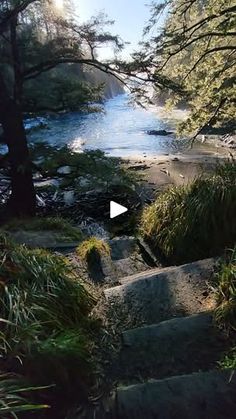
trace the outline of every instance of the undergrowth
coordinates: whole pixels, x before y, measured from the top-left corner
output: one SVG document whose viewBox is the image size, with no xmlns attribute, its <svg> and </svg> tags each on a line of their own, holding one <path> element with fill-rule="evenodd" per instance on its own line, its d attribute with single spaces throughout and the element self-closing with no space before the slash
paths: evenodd
<svg viewBox="0 0 236 419">
<path fill-rule="evenodd" d="M 122 166 L 119 158 L 108 156 L 100 150 L 87 150 L 78 153 L 66 146 L 60 148 L 56 148 L 44 142 L 39 142 L 31 146 L 31 152 L 32 160 L 36 162 L 34 166 L 36 171 L 40 170 L 44 177 L 62 177 L 61 187 L 65 187 L 72 186 L 79 191 L 87 190 L 88 186 L 88 182 L 93 189 L 100 186 L 104 190 L 109 189 L 109 186 L 114 184 L 126 186 L 133 186 L 139 175 L 133 173 Z M 70 173 L 59 176 L 58 169 L 64 166 L 70 166 Z M 81 178 L 85 185 L 80 183 Z"/>
<path fill-rule="evenodd" d="M 0 241 L 0 314 L 1 322 L 0 345 L 0 356 L 5 360 L 6 372 L 25 374 L 32 386 L 54 386 L 48 397 L 53 408 L 62 408 L 66 401 L 74 398 L 78 401 L 87 397 L 87 390 L 92 380 L 92 364 L 90 352 L 94 327 L 90 314 L 95 302 L 75 273 L 72 266 L 62 257 L 43 250 L 30 250 L 23 246 L 18 246 L 9 241 L 5 236 L 1 234 Z"/>
<path fill-rule="evenodd" d="M 17 376 L 13 374 L 0 374 L 0 416 L 2 419 L 17 418 L 17 414 L 24 412 L 40 410 L 48 408 L 50 406 L 43 404 L 35 404 L 29 401 L 28 396 L 30 393 L 42 390 L 42 388 L 29 387 L 26 382 Z"/>
</svg>

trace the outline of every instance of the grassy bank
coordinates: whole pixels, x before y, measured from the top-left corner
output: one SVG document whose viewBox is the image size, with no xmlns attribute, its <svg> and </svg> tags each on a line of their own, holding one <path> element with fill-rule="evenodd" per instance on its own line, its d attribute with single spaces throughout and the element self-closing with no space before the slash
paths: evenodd
<svg viewBox="0 0 236 419">
<path fill-rule="evenodd" d="M 167 191 L 158 196 L 155 202 L 144 210 L 141 221 L 140 229 L 142 234 L 149 242 L 157 253 L 163 257 L 170 263 L 183 263 L 207 257 L 219 255 L 223 252 L 226 247 L 233 247 L 236 237 L 236 221 L 235 217 L 236 209 L 236 163 L 232 161 L 216 167 L 214 175 L 201 176 L 188 186 L 172 187 Z"/>
</svg>

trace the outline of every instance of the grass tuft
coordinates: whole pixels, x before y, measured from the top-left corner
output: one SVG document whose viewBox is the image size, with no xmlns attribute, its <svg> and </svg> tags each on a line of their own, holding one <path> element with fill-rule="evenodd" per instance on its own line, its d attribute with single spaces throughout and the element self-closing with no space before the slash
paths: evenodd
<svg viewBox="0 0 236 419">
<path fill-rule="evenodd" d="M 110 248 L 108 244 L 103 240 L 99 239 L 95 237 L 91 237 L 83 242 L 77 247 L 76 251 L 79 256 L 82 260 L 86 260 L 95 253 L 99 254 L 100 256 L 105 255 L 110 255 Z"/>
<path fill-rule="evenodd" d="M 18 413 L 25 412 L 40 410 L 45 409 L 50 407 L 44 404 L 32 404 L 28 399 L 29 392 L 41 390 L 41 388 L 33 388 L 28 386 L 23 380 L 16 376 L 12 374 L 0 374 L 0 415 L 2 419 L 8 419 L 9 417 L 16 418 Z M 27 397 L 23 396 L 27 393 Z"/>
<path fill-rule="evenodd" d="M 236 235 L 236 165 L 233 160 L 217 167 L 215 173 L 206 177 L 201 176 L 188 186 L 182 187 L 172 187 L 167 191 L 161 194 L 154 203 L 145 209 L 142 215 L 140 229 L 143 236 L 148 240 L 155 250 L 171 263 L 183 263 L 220 254 L 227 247 L 234 246 Z"/>
</svg>

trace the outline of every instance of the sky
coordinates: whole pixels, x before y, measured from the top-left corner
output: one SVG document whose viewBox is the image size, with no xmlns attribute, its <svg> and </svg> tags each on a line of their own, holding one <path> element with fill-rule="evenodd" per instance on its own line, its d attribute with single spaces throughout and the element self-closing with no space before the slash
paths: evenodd
<svg viewBox="0 0 236 419">
<path fill-rule="evenodd" d="M 150 4 L 150 0 L 74 0 L 74 4 L 76 7 L 76 11 L 82 21 L 87 20 L 93 15 L 95 15 L 101 11 L 105 12 L 111 20 L 115 20 L 115 24 L 109 30 L 114 34 L 119 34 L 123 40 L 131 43 L 132 44 L 126 47 L 127 51 L 122 55 L 127 57 L 131 51 L 137 47 L 139 40 L 141 40 L 143 27 L 150 17 L 150 11 L 146 4 Z M 100 53 L 101 58 L 109 58 L 111 53 L 109 49 L 105 50 L 103 49 Z"/>
</svg>

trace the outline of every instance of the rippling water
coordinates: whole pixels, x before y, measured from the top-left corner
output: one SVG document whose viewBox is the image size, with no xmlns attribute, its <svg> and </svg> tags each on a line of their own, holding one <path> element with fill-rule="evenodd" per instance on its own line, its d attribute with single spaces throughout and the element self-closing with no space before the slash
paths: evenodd
<svg viewBox="0 0 236 419">
<path fill-rule="evenodd" d="M 31 140 L 45 140 L 54 145 L 60 145 L 69 144 L 74 150 L 93 149 L 100 149 L 114 156 L 121 156 L 140 155 L 145 154 L 149 155 L 173 153 L 183 150 L 185 147 L 184 142 L 171 136 L 156 136 L 148 135 L 146 131 L 164 129 L 171 132 L 175 127 L 176 121 L 161 116 L 150 110 L 146 110 L 130 104 L 128 95 L 120 95 L 105 102 L 105 108 L 104 113 L 95 113 L 89 114 L 71 113 L 50 117 L 47 129 L 42 129 L 29 135 Z"/>
</svg>

